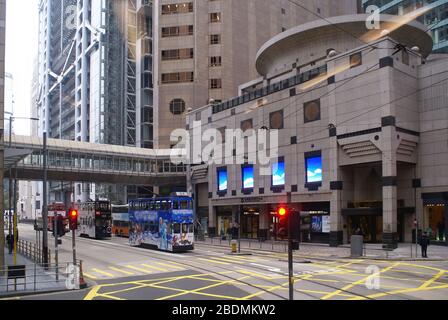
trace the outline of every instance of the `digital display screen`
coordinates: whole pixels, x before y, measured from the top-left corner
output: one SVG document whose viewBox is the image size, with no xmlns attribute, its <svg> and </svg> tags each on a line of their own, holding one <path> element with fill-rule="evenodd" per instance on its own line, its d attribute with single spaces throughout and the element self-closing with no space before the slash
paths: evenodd
<svg viewBox="0 0 448 320">
<path fill-rule="evenodd" d="M 320 216 L 313 216 L 312 219 L 311 228 L 311 232 L 316 233 L 322 233 L 323 228 L 322 223 L 322 217 Z"/>
<path fill-rule="evenodd" d="M 272 184 L 274 187 L 277 186 L 283 186 L 286 184 L 285 173 L 285 164 L 284 160 L 279 162 L 272 165 Z"/>
<path fill-rule="evenodd" d="M 307 182 L 310 183 L 315 183 L 322 182 L 323 178 L 322 173 L 323 173 L 322 166 L 322 157 L 318 157 L 307 158 L 306 160 L 307 178 Z"/>
<path fill-rule="evenodd" d="M 218 170 L 218 191 L 222 192 L 223 191 L 227 191 L 228 187 L 228 177 L 227 170 L 225 169 L 222 169 Z"/>
<path fill-rule="evenodd" d="M 243 189 L 253 189 L 254 187 L 254 169 L 251 165 L 250 167 L 244 167 L 243 170 Z"/>
</svg>

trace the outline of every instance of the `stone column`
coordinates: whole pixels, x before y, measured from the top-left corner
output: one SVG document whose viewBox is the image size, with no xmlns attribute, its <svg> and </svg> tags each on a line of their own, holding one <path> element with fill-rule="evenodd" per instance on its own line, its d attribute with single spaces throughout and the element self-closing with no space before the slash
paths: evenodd
<svg viewBox="0 0 448 320">
<path fill-rule="evenodd" d="M 397 248 L 397 160 L 396 156 L 397 142 L 396 135 L 397 135 L 395 126 L 391 125 L 383 126 L 382 131 L 383 133 L 382 138 L 383 144 L 382 165 L 383 177 L 382 181 L 383 189 L 383 243 L 391 248 Z"/>
<path fill-rule="evenodd" d="M 213 237 L 216 236 L 217 232 L 217 223 L 216 210 L 216 206 L 215 208 L 211 202 L 209 205 L 209 216 L 208 229 L 208 233 L 209 237 Z"/>
<path fill-rule="evenodd" d="M 259 226 L 259 231 L 258 236 L 260 239 L 267 240 L 269 236 L 269 223 L 270 213 L 268 209 L 269 209 L 267 205 L 263 205 L 260 207 Z"/>
</svg>

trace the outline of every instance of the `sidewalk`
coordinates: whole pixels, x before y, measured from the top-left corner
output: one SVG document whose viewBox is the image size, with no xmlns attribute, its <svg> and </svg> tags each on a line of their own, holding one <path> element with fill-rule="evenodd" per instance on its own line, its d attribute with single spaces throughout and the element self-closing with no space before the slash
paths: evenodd
<svg viewBox="0 0 448 320">
<path fill-rule="evenodd" d="M 385 251 L 381 244 L 365 244 L 365 253 L 363 258 L 367 259 L 380 260 L 427 261 L 448 261 L 448 247 L 432 245 L 428 246 L 428 259 L 421 258 L 421 249 L 418 245 L 418 253 L 416 258 L 416 246 L 409 243 L 400 243 L 398 249 L 391 251 Z M 329 247 L 329 244 L 300 243 L 300 250 L 296 253 L 299 257 L 318 259 L 342 259 L 351 258 L 351 248 L 349 244 L 340 246 L 336 248 Z M 257 240 L 247 240 L 241 240 L 241 250 L 246 251 L 272 252 L 281 253 L 287 253 L 288 247 L 286 241 L 267 241 L 261 242 Z M 230 240 L 224 240 L 217 238 L 205 238 L 205 241 L 197 241 L 198 244 L 209 245 L 220 247 L 226 247 L 230 249 Z M 412 247 L 412 258 L 411 255 L 411 245 Z"/>
<path fill-rule="evenodd" d="M 65 269 L 62 265 L 59 270 L 59 281 L 56 281 L 55 268 L 46 272 L 43 267 L 34 264 L 31 260 L 29 260 L 18 254 L 17 257 L 17 266 L 25 266 L 26 270 L 26 279 L 17 279 L 17 291 L 14 290 L 14 280 L 9 280 L 9 287 L 7 284 L 7 271 L 4 275 L 0 275 L 0 297 L 23 295 L 35 293 L 59 291 L 67 290 L 66 281 Z M 13 266 L 13 255 L 8 254 L 8 250 L 5 248 L 5 271 L 8 266 Z M 25 286 L 25 281 L 26 283 L 26 289 Z"/>
</svg>

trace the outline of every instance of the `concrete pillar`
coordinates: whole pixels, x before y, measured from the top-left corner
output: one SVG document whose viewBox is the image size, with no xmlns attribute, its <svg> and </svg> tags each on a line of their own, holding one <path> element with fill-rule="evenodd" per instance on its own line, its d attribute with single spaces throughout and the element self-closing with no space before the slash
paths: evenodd
<svg viewBox="0 0 448 320">
<path fill-rule="evenodd" d="M 331 191 L 330 210 L 331 219 L 330 242 L 330 247 L 336 247 L 343 244 L 343 228 L 342 205 L 342 197 L 343 183 L 342 179 L 341 170 L 339 166 L 338 155 L 338 144 L 336 135 L 333 135 L 330 139 L 331 148 L 329 156 L 330 170 L 330 187 Z"/>
<path fill-rule="evenodd" d="M 216 207 L 212 206 L 214 205 L 210 203 L 209 206 L 209 216 L 208 235 L 211 237 L 213 237 L 217 235 L 217 222 Z"/>
<path fill-rule="evenodd" d="M 269 223 L 270 215 L 269 208 L 267 205 L 263 205 L 260 207 L 259 224 L 259 228 L 258 237 L 261 239 L 267 240 L 269 237 Z"/>
<path fill-rule="evenodd" d="M 445 203 L 445 238 L 446 244 L 448 247 L 448 203 Z"/>
<path fill-rule="evenodd" d="M 383 243 L 392 248 L 397 248 L 397 164 L 396 151 L 397 147 L 396 130 L 395 126 L 387 126 L 383 128 L 383 153 L 382 157 L 383 185 Z"/>
</svg>

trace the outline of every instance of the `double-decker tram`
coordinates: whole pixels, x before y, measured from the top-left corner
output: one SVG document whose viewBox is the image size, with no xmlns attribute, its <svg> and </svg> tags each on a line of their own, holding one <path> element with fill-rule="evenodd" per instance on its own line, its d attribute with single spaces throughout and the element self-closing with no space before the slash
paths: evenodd
<svg viewBox="0 0 448 320">
<path fill-rule="evenodd" d="M 75 208 L 79 211 L 77 235 L 91 238 L 96 239 L 102 239 L 111 238 L 112 234 L 112 222 L 111 205 L 109 201 L 90 201 L 88 202 L 75 204 Z"/>
<path fill-rule="evenodd" d="M 68 231 L 68 227 L 67 210 L 66 206 L 64 203 L 56 202 L 48 205 L 48 231 L 53 231 L 55 217 L 58 217 L 58 219 L 61 219 L 64 227 L 65 231 Z"/>
<path fill-rule="evenodd" d="M 194 250 L 194 220 L 193 203 L 192 198 L 185 196 L 173 196 L 171 197 L 162 197 L 151 199 L 141 199 L 130 201 L 129 208 L 129 215 L 130 225 L 129 240 L 131 246 L 146 246 L 164 251 L 175 252 L 182 252 Z"/>
<path fill-rule="evenodd" d="M 129 206 L 128 204 L 126 205 L 112 205 L 111 209 L 112 215 L 112 234 L 116 236 L 123 237 L 129 237 Z"/>
</svg>

